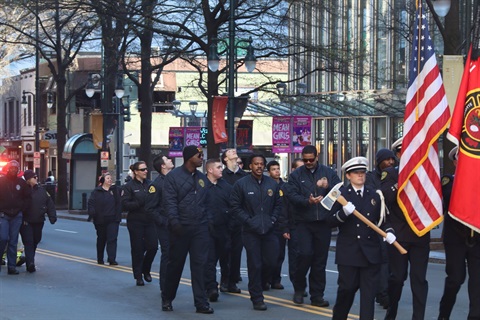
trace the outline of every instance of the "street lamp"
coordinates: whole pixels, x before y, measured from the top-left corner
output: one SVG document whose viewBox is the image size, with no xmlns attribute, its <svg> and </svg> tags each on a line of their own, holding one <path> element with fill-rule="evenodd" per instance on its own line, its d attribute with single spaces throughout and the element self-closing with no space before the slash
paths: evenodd
<svg viewBox="0 0 480 320">
<path fill-rule="evenodd" d="M 451 0 L 433 0 L 432 3 L 435 11 L 437 15 L 441 17 L 445 17 L 448 13 L 450 9 L 451 5 Z"/>
<path fill-rule="evenodd" d="M 230 0 L 229 3 L 230 7 L 229 18 L 229 28 L 228 26 L 229 37 L 227 50 L 228 60 L 228 98 L 227 121 L 227 131 L 228 137 L 227 148 L 236 148 L 235 112 L 234 111 L 235 105 L 234 101 L 235 97 L 234 93 L 235 77 L 236 50 L 235 49 L 235 9 L 237 6 L 237 0 Z M 208 57 L 207 57 L 209 69 L 213 72 L 218 72 L 219 60 L 216 43 L 217 39 L 213 39 L 213 42 L 210 48 Z M 256 65 L 256 58 L 254 54 L 254 49 L 252 45 L 252 38 L 248 39 L 247 53 L 245 59 L 245 66 L 248 72 L 253 72 Z"/>
</svg>

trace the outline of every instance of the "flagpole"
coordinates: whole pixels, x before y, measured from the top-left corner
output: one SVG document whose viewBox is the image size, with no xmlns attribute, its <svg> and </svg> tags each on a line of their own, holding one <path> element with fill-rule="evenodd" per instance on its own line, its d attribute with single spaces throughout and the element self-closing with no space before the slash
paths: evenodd
<svg viewBox="0 0 480 320">
<path fill-rule="evenodd" d="M 418 15 L 416 18 L 418 21 L 417 28 L 418 26 L 417 35 L 417 46 L 420 47 L 421 45 L 421 39 L 420 32 L 422 24 L 422 18 L 421 20 L 422 10 L 422 3 L 419 4 L 419 0 L 417 0 L 416 3 L 416 7 Z M 419 76 L 421 69 L 421 50 L 418 50 L 417 59 L 417 75 L 416 80 L 417 84 L 417 88 L 421 85 L 419 82 L 420 78 Z M 419 96 L 417 92 L 416 96 L 415 115 L 415 120 L 418 121 L 419 119 L 419 112 L 418 108 L 419 100 Z"/>
</svg>

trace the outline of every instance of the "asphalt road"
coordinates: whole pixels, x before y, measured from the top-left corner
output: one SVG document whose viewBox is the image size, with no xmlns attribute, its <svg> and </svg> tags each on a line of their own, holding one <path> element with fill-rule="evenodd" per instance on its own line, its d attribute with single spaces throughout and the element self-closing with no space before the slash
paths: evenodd
<svg viewBox="0 0 480 320">
<path fill-rule="evenodd" d="M 266 312 L 254 311 L 250 302 L 247 289 L 246 260 L 242 261 L 242 273 L 243 281 L 238 284 L 242 290 L 241 294 L 221 294 L 219 301 L 211 304 L 215 311 L 214 315 L 200 315 L 195 313 L 190 283 L 190 272 L 187 263 L 176 298 L 173 303 L 174 312 L 162 312 L 158 281 L 159 255 L 155 259 L 153 270 L 158 271 L 152 274 L 154 281 L 143 287 L 136 287 L 130 268 L 130 250 L 128 232 L 125 226 L 120 227 L 117 262 L 121 265 L 113 267 L 96 265 L 95 232 L 93 224 L 82 221 L 59 219 L 55 225 L 45 224 L 43 239 L 39 246 L 36 260 L 37 272 L 32 274 L 26 272 L 24 267 L 18 268 L 21 272 L 19 276 L 7 275 L 5 266 L 0 273 L 0 319 L 51 319 L 196 319 L 204 317 L 211 319 L 304 319 L 331 319 L 331 311 L 335 300 L 337 274 L 334 262 L 334 252 L 330 253 L 325 298 L 330 301 L 330 308 L 317 308 L 306 304 L 301 306 L 295 305 L 291 302 L 293 290 L 286 274 L 282 282 L 286 286 L 285 290 L 271 290 L 265 293 L 265 301 L 269 307 Z M 444 264 L 429 264 L 428 279 L 430 286 L 426 319 L 436 319 L 438 315 L 438 303 L 442 295 L 444 279 Z M 466 319 L 468 310 L 468 298 L 465 286 L 460 291 L 451 319 Z M 407 279 L 397 319 L 411 319 L 411 297 L 409 284 Z M 358 319 L 358 294 L 351 312 L 349 319 Z M 385 311 L 377 305 L 376 319 L 383 319 Z M 284 274 L 288 269 L 287 262 L 284 263 Z"/>
</svg>

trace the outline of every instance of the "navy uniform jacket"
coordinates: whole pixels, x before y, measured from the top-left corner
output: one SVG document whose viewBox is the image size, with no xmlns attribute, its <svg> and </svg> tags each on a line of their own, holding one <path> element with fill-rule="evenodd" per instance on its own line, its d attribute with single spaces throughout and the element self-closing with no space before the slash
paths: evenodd
<svg viewBox="0 0 480 320">
<path fill-rule="evenodd" d="M 480 242 L 480 234 L 476 232 L 472 233 L 472 229 L 469 228 L 463 224 L 454 219 L 449 215 L 448 210 L 453 184 L 454 176 L 450 175 L 446 175 L 442 177 L 442 188 L 444 212 L 443 239 L 444 244 L 459 244 L 464 245 L 466 244 L 472 246 Z"/>
<path fill-rule="evenodd" d="M 211 183 L 207 177 L 207 185 L 206 187 L 209 193 L 209 199 L 210 203 L 208 207 L 210 208 L 212 219 L 215 226 L 229 227 L 231 222 L 231 214 L 229 213 L 230 199 L 231 192 L 233 187 L 222 178 L 217 180 L 216 184 Z"/>
<path fill-rule="evenodd" d="M 122 208 L 128 212 L 127 218 L 127 222 L 131 220 L 141 221 L 148 223 L 153 220 L 152 215 L 147 212 L 145 208 L 145 200 L 148 193 L 148 187 L 150 183 L 150 180 L 146 179 L 142 182 L 136 179 L 133 179 L 123 186 L 121 198 L 121 202 Z"/>
<path fill-rule="evenodd" d="M 309 198 L 312 193 L 314 197 L 327 195 L 334 186 L 341 182 L 335 171 L 321 164 L 317 164 L 317 167 L 312 172 L 304 166 L 299 167 L 291 173 L 288 183 L 288 191 L 286 195 L 292 204 L 294 209 L 294 217 L 295 221 L 311 222 L 314 221 L 325 221 L 330 214 L 320 203 L 312 205 L 309 202 Z M 328 180 L 328 188 L 320 188 L 316 186 L 317 181 L 324 177 Z"/>
<path fill-rule="evenodd" d="M 398 185 L 398 168 L 388 167 L 382 173 L 382 177 L 381 190 L 384 196 L 386 205 L 389 211 L 389 214 L 387 218 L 390 225 L 395 231 L 396 240 L 400 242 L 402 241 L 407 242 L 430 242 L 430 232 L 419 238 L 410 227 L 405 217 L 403 212 L 399 206 L 397 201 Z"/>
<path fill-rule="evenodd" d="M 9 216 L 14 217 L 20 212 L 24 211 L 30 206 L 31 200 L 32 189 L 26 182 L 23 178 L 4 176 L 0 178 L 0 213 L 2 212 Z"/>
<path fill-rule="evenodd" d="M 365 267 L 371 264 L 378 264 L 382 263 L 381 243 L 382 239 L 374 230 L 352 214 L 347 217 L 344 212 L 342 206 L 337 202 L 332 209 L 332 213 L 327 220 L 330 226 L 339 228 L 336 245 L 336 256 L 335 263 L 341 265 L 359 267 Z M 352 202 L 355 206 L 356 210 L 363 214 L 366 218 L 375 224 L 379 222 L 381 204 L 379 196 L 373 188 L 364 185 L 363 196 L 359 197 L 351 185 L 339 188 L 343 197 L 348 201 Z"/>
<path fill-rule="evenodd" d="M 153 215 L 153 217 L 157 225 L 165 227 L 168 225 L 168 218 L 163 205 L 162 204 L 162 199 L 164 191 L 165 176 L 161 172 L 158 177 L 149 185 L 147 196 L 146 194 L 145 207 L 146 211 Z"/>
<path fill-rule="evenodd" d="M 243 224 L 243 230 L 261 235 L 268 233 L 273 227 L 282 213 L 282 202 L 279 184 L 273 179 L 267 176 L 263 175 L 260 182 L 251 174 L 235 182 L 232 194 L 230 198 L 232 214 L 239 221 Z"/>
</svg>

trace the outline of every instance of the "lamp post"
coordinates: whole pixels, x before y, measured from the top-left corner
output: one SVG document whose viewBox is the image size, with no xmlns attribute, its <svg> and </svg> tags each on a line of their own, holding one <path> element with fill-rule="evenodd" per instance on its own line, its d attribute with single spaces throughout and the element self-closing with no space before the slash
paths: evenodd
<svg viewBox="0 0 480 320">
<path fill-rule="evenodd" d="M 235 66 L 236 62 L 235 29 L 235 10 L 237 6 L 237 0 L 229 0 L 230 7 L 229 10 L 229 25 L 228 29 L 229 35 L 227 51 L 228 59 L 228 88 L 227 92 L 228 96 L 227 115 L 227 131 L 228 137 L 227 148 L 236 148 L 235 112 L 234 91 L 236 71 Z M 218 72 L 219 60 L 216 43 L 217 39 L 213 39 L 214 43 L 211 45 L 208 57 L 208 67 L 213 72 Z M 252 38 L 248 39 L 247 53 L 244 61 L 248 72 L 253 72 L 256 65 L 256 60 L 252 43 Z"/>
<path fill-rule="evenodd" d="M 181 117 L 183 121 L 183 128 L 185 129 L 187 126 L 187 118 L 191 117 L 192 118 L 196 119 L 196 113 L 198 105 L 198 102 L 195 100 L 190 101 L 189 104 L 190 111 L 190 115 L 187 114 L 181 111 L 181 101 L 179 100 L 174 100 L 172 102 L 174 110 L 174 115 L 177 117 Z"/>
</svg>

